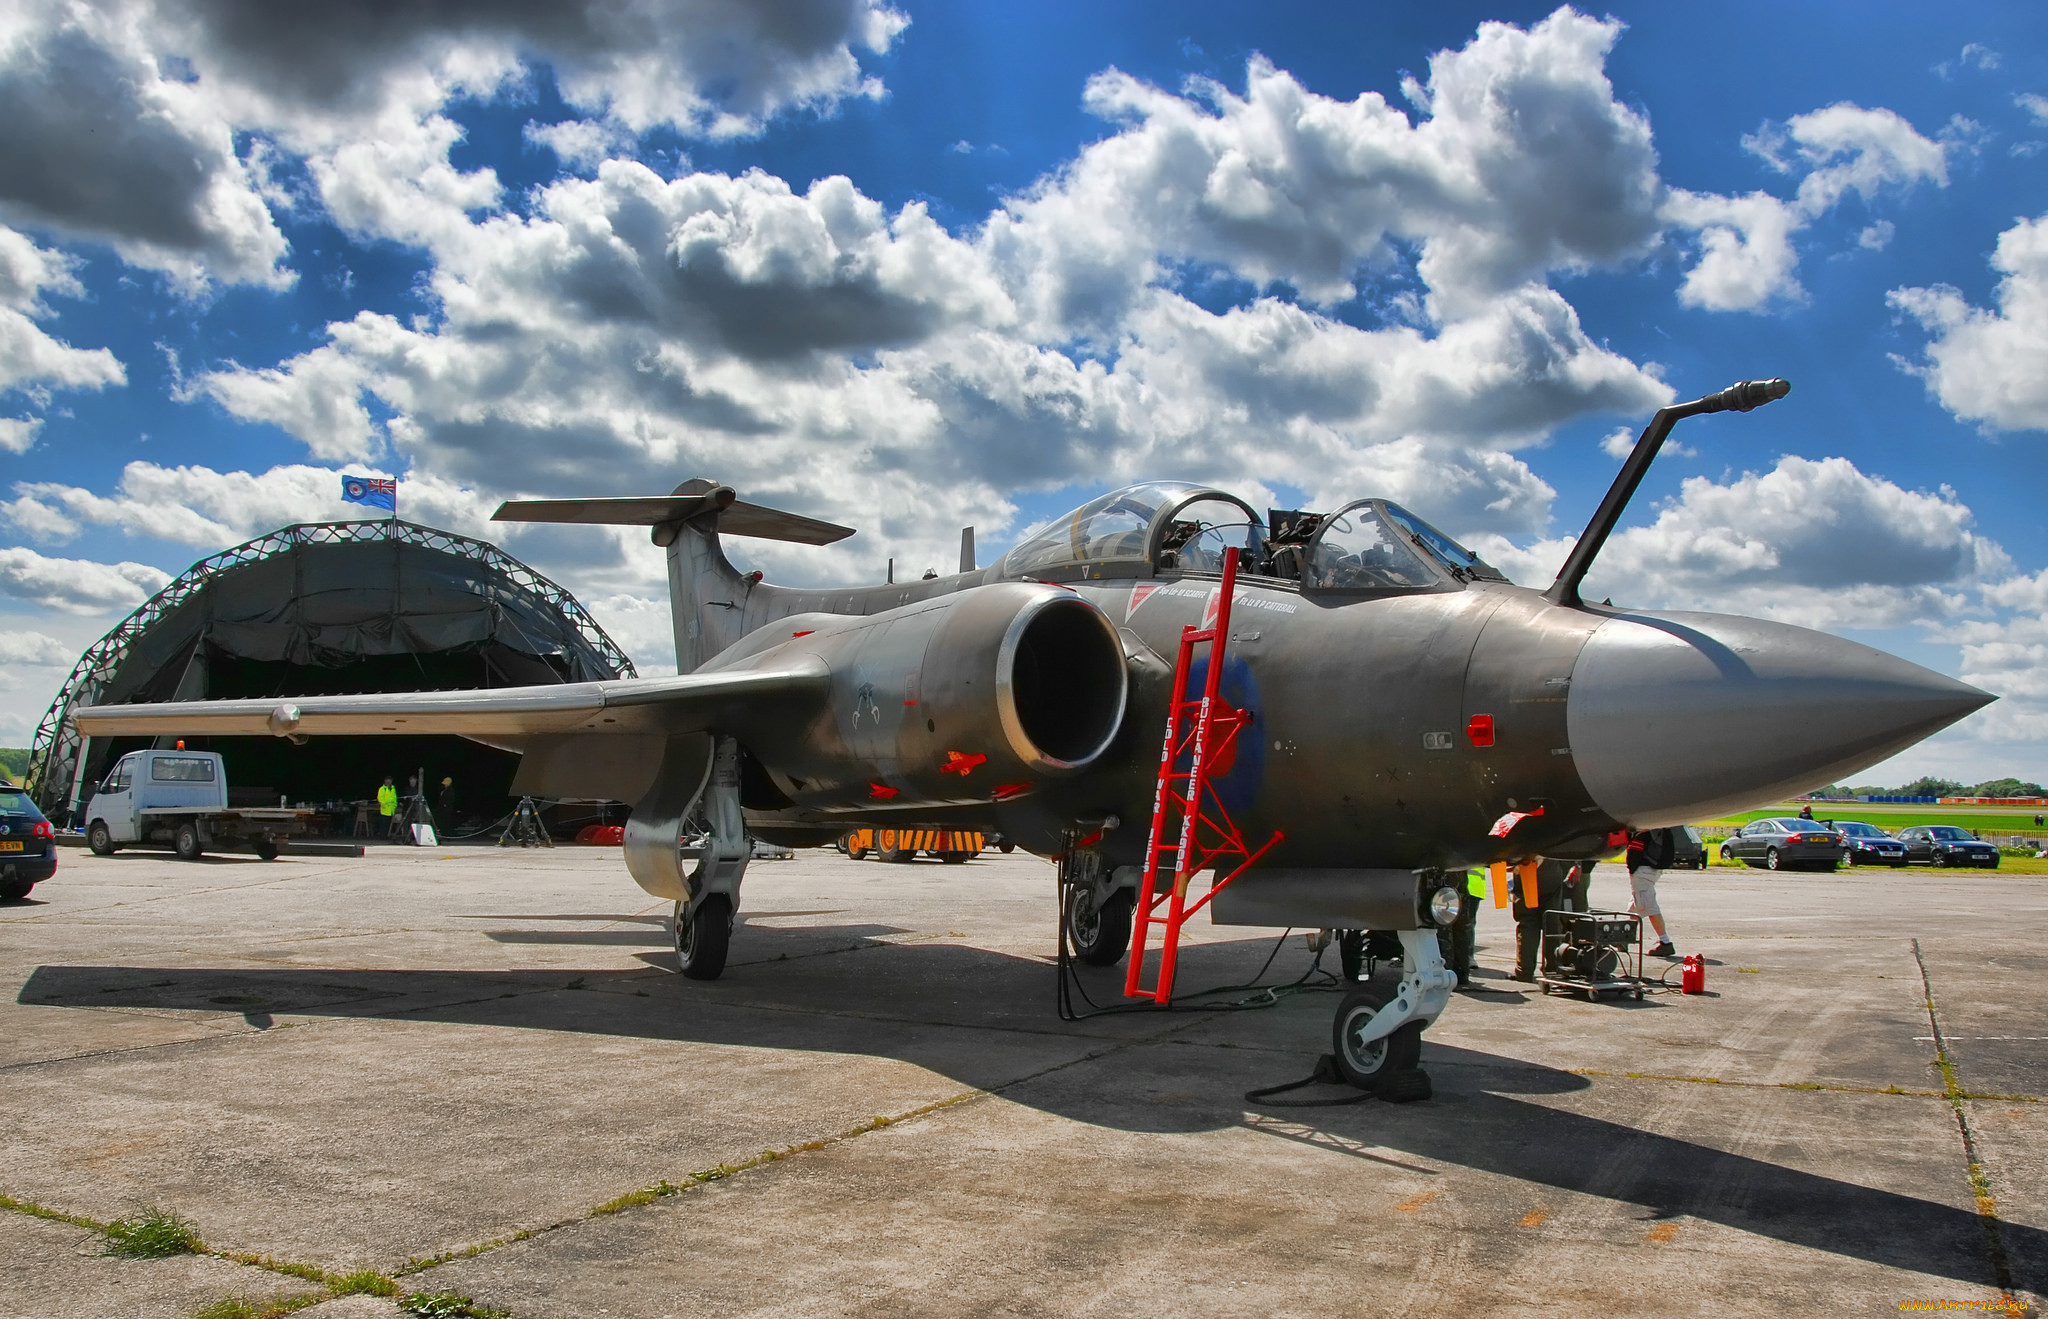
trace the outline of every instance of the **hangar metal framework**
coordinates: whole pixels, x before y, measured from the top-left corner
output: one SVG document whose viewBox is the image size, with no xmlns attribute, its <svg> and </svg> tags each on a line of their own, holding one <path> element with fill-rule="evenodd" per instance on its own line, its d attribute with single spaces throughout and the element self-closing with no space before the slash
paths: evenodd
<svg viewBox="0 0 2048 1319">
<path fill-rule="evenodd" d="M 369 657 L 493 648 L 502 658 L 492 675 L 511 663 L 513 681 L 576 681 L 636 676 L 632 662 L 569 591 L 487 542 L 397 519 L 294 524 L 209 556 L 186 570 L 85 651 L 37 728 L 25 778 L 33 796 L 46 813 L 75 805 L 94 754 L 67 719 L 71 708 L 107 702 L 216 694 L 190 691 L 195 670 L 203 686 L 206 647 L 225 646 L 225 654 L 330 669 Z"/>
</svg>

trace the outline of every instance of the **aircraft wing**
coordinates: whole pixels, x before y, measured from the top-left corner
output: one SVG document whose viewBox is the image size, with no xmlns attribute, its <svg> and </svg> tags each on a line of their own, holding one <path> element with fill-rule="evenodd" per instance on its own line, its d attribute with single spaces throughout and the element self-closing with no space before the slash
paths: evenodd
<svg viewBox="0 0 2048 1319">
<path fill-rule="evenodd" d="M 71 713 L 80 732 L 89 736 L 165 735 L 169 736 L 451 734 L 486 740 L 566 733 L 678 734 L 704 730 L 723 722 L 727 712 L 764 703 L 792 702 L 822 696 L 830 680 L 827 664 L 814 656 L 802 656 L 766 666 L 677 676 L 461 691 L 124 704 L 80 708 Z"/>
</svg>

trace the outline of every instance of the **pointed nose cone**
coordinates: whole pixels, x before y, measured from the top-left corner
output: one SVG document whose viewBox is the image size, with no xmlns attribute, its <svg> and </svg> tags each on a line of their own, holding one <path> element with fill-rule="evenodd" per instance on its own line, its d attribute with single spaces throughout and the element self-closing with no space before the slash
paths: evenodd
<svg viewBox="0 0 2048 1319">
<path fill-rule="evenodd" d="M 1688 822 L 1764 805 L 1830 783 L 1884 759 L 1997 699 L 1977 688 L 1860 644 L 1798 627 L 1732 616 L 1678 613 L 1615 615 L 1594 631 L 1575 662 L 1569 691 L 1567 721 L 1573 759 L 1594 802 L 1611 817 L 1639 829 Z"/>
</svg>

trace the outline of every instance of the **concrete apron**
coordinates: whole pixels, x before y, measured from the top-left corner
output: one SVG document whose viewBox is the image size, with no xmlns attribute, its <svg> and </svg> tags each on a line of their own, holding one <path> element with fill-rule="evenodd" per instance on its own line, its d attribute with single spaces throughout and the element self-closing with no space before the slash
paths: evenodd
<svg viewBox="0 0 2048 1319">
<path fill-rule="evenodd" d="M 1897 1312 L 1900 1302 L 1995 1299 L 2001 1271 L 2023 1290 L 2048 1288 L 2048 1116 L 2043 1110 L 2039 937 L 2048 929 L 2048 881 L 2023 877 L 1671 875 L 1663 894 L 1679 948 L 1710 955 L 1709 996 L 1598 1004 L 1535 995 L 1511 980 L 1512 925 L 1483 909 L 1480 993 L 1460 994 L 1424 1044 L 1436 1100 L 1304 1110 L 1242 1103 L 1243 1090 L 1305 1074 L 1327 1043 L 1332 994 L 1298 994 L 1267 1010 L 1058 1021 L 1052 1007 L 1050 869 L 1024 857 L 898 868 L 822 854 L 752 867 L 727 978 L 703 985 L 666 972 L 666 932 L 609 850 L 378 849 L 362 860 L 66 856 L 57 880 L 0 912 L 0 971 L 18 991 L 0 1006 L 0 1056 L 15 1119 L 0 1137 L 0 1193 L 103 1221 L 155 1203 L 187 1216 L 211 1246 L 327 1268 L 387 1270 L 504 1242 L 404 1277 L 406 1290 L 460 1292 L 514 1314 L 1112 1313 L 1170 1298 L 1188 1314 L 1556 1312 L 1593 1303 L 1614 1314 Z M 0 1313 L 186 1313 L 218 1295 L 290 1295 L 295 1280 L 218 1260 L 108 1261 L 80 1228 L 0 1214 L 23 1270 L 0 1271 Z M 1184 963 L 1182 987 L 1250 979 L 1274 941 L 1207 929 Z M 593 1208 L 663 1182 L 690 1190 L 593 1217 Z M 1931 984 L 1957 1085 L 1932 1064 Z M 1265 977 L 1293 981 L 1310 962 L 1295 938 Z M 1940 912 L 1996 909 L 1996 926 L 1960 930 Z M 1619 870 L 1601 869 L 1596 905 L 1626 894 Z M 1118 975 L 1099 971 L 1087 983 L 1107 1003 Z M 374 1313 L 355 1297 L 309 1313 Z M 1965 1122 L 1983 1180 L 1969 1180 Z"/>
</svg>

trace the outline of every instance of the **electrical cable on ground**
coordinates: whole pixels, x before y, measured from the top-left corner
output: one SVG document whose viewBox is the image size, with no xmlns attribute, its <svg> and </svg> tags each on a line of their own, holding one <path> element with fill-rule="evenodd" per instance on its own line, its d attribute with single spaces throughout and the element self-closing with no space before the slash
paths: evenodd
<svg viewBox="0 0 2048 1319">
<path fill-rule="evenodd" d="M 1076 970 L 1068 934 L 1068 906 L 1079 896 L 1073 886 L 1063 886 L 1058 932 L 1056 966 L 1056 1005 L 1061 1020 L 1072 1022 L 1103 1016 L 1196 1011 L 1228 1011 L 1255 1010 L 1276 1006 L 1282 999 L 1294 993 L 1342 987 L 1341 979 L 1320 967 L 1323 949 L 1317 949 L 1310 967 L 1296 980 L 1276 985 L 1259 984 L 1294 930 L 1290 927 L 1275 942 L 1262 966 L 1247 983 L 1214 986 L 1180 995 L 1174 1003 L 1162 1004 L 1152 1001 L 1104 1005 L 1096 1003 L 1088 993 Z M 1245 993 L 1245 998 L 1219 1003 L 1194 1001 L 1237 992 Z M 1077 1009 L 1074 1001 L 1076 994 L 1088 1010 Z"/>
</svg>

